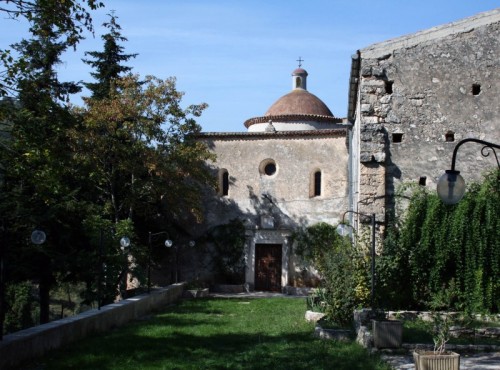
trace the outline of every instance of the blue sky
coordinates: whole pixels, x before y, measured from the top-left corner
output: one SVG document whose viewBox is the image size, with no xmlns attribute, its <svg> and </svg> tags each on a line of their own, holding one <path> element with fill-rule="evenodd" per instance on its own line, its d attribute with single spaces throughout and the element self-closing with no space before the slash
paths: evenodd
<svg viewBox="0 0 500 370">
<path fill-rule="evenodd" d="M 291 90 L 291 72 L 296 68 L 299 55 L 304 60 L 302 67 L 308 71 L 308 90 L 324 101 L 336 117 L 345 117 L 347 109 L 348 80 L 351 56 L 359 49 L 371 44 L 461 19 L 485 11 L 500 7 L 500 0 L 361 0 L 357 1 L 337 0 L 311 0 L 307 1 L 287 0 L 229 0 L 102 0 L 107 6 L 92 13 L 96 30 L 95 37 L 88 35 L 75 52 L 71 51 L 64 56 L 64 64 L 59 67 L 60 80 L 91 81 L 89 67 L 80 61 L 84 51 L 102 50 L 102 23 L 107 20 L 106 14 L 115 9 L 123 35 L 129 39 L 124 45 L 127 53 L 139 53 L 137 57 L 127 63 L 140 75 L 154 75 L 160 78 L 176 76 L 178 89 L 185 92 L 184 105 L 206 102 L 210 106 L 198 120 L 204 131 L 245 131 L 243 123 L 246 119 L 263 115 L 277 99 Z M 0 22 L 0 50 L 24 37 L 27 24 L 1 17 Z M 82 101 L 76 96 L 73 100 L 78 105 Z"/>
</svg>

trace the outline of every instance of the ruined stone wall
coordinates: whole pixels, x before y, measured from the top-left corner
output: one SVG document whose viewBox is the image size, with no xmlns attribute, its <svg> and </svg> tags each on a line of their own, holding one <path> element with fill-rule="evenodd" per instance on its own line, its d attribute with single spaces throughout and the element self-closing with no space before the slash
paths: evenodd
<svg viewBox="0 0 500 370">
<path fill-rule="evenodd" d="M 421 183 L 435 190 L 438 179 L 445 169 L 450 169 L 453 149 L 460 140 L 469 137 L 500 143 L 500 9 L 457 22 L 371 46 L 360 51 L 360 62 L 356 121 L 354 133 L 359 136 L 359 184 L 356 191 L 360 212 L 377 212 L 377 221 L 381 221 L 386 209 L 394 207 L 394 193 L 402 182 Z M 481 145 L 467 142 L 458 153 L 456 169 L 460 171 L 467 183 L 479 179 L 484 171 L 498 166 L 492 155 L 486 158 L 481 155 Z"/>
</svg>

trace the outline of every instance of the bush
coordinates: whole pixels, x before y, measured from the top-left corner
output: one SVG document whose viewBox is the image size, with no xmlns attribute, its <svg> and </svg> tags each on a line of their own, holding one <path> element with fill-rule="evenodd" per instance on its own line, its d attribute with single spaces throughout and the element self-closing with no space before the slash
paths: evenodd
<svg viewBox="0 0 500 370">
<path fill-rule="evenodd" d="M 33 293 L 33 285 L 29 282 L 24 282 L 20 283 L 7 285 L 6 290 L 6 307 L 4 327 L 6 333 L 10 333 L 34 326 L 35 322 L 32 313 L 35 312 L 35 307 L 37 304 L 35 296 Z"/>
<path fill-rule="evenodd" d="M 367 265 L 362 253 L 357 248 L 353 246 L 349 238 L 339 236 L 334 226 L 324 223 L 320 223 L 302 230 L 295 234 L 296 246 L 296 254 L 312 264 L 317 269 L 321 276 L 321 283 L 323 298 L 326 303 L 324 310 L 330 320 L 342 325 L 352 322 L 354 309 L 367 302 L 366 297 Z"/>
</svg>

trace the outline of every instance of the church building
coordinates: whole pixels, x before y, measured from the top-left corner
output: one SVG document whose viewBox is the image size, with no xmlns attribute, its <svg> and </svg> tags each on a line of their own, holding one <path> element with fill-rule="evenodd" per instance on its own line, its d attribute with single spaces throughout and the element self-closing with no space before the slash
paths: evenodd
<svg viewBox="0 0 500 370">
<path fill-rule="evenodd" d="M 458 21 L 372 45 L 359 50 L 353 55 L 348 88 L 349 105 L 346 119 L 335 118 L 329 108 L 307 89 L 307 72 L 300 67 L 292 72 L 292 91 L 278 99 L 263 116 L 248 119 L 244 124 L 248 131 L 233 133 L 204 133 L 199 136 L 217 156 L 216 162 L 210 164 L 218 181 L 218 193 L 208 196 L 205 205 L 207 227 L 226 224 L 233 219 L 243 219 L 246 231 L 246 282 L 251 289 L 278 291 L 313 283 L 302 279 L 304 268 L 294 256 L 291 236 L 298 228 L 324 222 L 334 225 L 340 222 L 345 211 L 351 210 L 349 220 L 356 230 L 370 227 L 369 219 L 361 215 L 374 215 L 377 253 L 381 253 L 381 240 L 385 227 L 396 210 L 404 208 L 405 196 L 398 197 L 398 191 L 408 184 L 427 187 L 434 192 L 438 179 L 450 167 L 453 150 L 462 139 L 472 138 L 500 144 L 500 8 Z M 480 180 L 483 174 L 497 165 L 496 156 L 472 143 L 462 146 L 458 158 L 458 167 L 467 183 Z"/>
<path fill-rule="evenodd" d="M 209 195 L 205 204 L 206 211 L 205 222 L 207 227 L 225 224 L 234 219 L 242 220 L 246 230 L 246 268 L 245 279 L 250 289 L 276 291 L 287 291 L 287 287 L 303 285 L 303 267 L 293 257 L 291 235 L 299 228 L 321 222 L 336 224 L 348 206 L 348 125 L 334 116 L 328 107 L 316 96 L 307 90 L 307 71 L 299 67 L 291 73 L 292 90 L 277 100 L 263 116 L 251 118 L 244 122 L 247 131 L 226 133 L 202 133 L 199 138 L 218 156 L 216 162 L 211 165 L 218 179 L 218 193 Z"/>
</svg>

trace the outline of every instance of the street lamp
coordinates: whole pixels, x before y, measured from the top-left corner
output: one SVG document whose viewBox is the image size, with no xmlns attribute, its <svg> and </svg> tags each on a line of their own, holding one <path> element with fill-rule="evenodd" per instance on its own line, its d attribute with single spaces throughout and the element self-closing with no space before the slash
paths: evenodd
<svg viewBox="0 0 500 370">
<path fill-rule="evenodd" d="M 456 204 L 461 200 L 465 192 L 465 182 L 460 173 L 460 171 L 456 171 L 455 168 L 456 158 L 457 152 L 460 146 L 467 142 L 474 142 L 483 145 L 481 151 L 482 157 L 488 157 L 491 151 L 494 155 L 500 170 L 500 164 L 495 149 L 500 149 L 500 145 L 485 141 L 473 138 L 469 138 L 460 141 L 454 148 L 452 159 L 451 169 L 445 171 L 438 181 L 437 188 L 438 195 L 444 204 Z"/>
<path fill-rule="evenodd" d="M 4 270 L 3 247 L 3 239 L 2 241 L 2 245 L 0 245 L 0 341 L 4 340 L 3 339 L 4 315 L 5 314 L 4 309 Z M 44 231 L 35 229 L 31 235 L 31 242 L 36 245 L 42 245 L 46 240 L 46 235 Z"/>
<path fill-rule="evenodd" d="M 120 239 L 120 244 L 122 251 L 124 251 L 125 253 L 126 249 L 130 246 L 130 239 L 128 237 L 124 236 Z"/>
<path fill-rule="evenodd" d="M 375 214 L 366 214 L 358 212 L 351 210 L 349 210 L 343 213 L 342 221 L 337 227 L 336 232 L 341 236 L 347 236 L 352 237 L 352 226 L 345 224 L 345 218 L 346 214 L 350 213 L 371 218 L 371 267 L 371 305 L 372 311 L 375 311 L 375 297 L 374 299 L 375 291 L 375 239 L 376 241 L 375 234 L 375 219 L 376 221 Z"/>
<path fill-rule="evenodd" d="M 38 245 L 39 245 L 43 244 L 46 240 L 46 235 L 44 231 L 40 230 L 34 230 L 31 235 L 31 240 L 33 244 Z"/>
<path fill-rule="evenodd" d="M 99 270 L 98 273 L 97 296 L 97 300 L 98 310 L 100 310 L 102 306 L 102 299 L 101 294 L 103 279 L 105 264 L 103 260 L 103 229 L 100 229 L 99 248 L 99 253 L 98 266 Z M 130 245 L 130 239 L 124 235 L 120 240 L 120 249 L 124 252 Z M 111 229 L 108 231 L 112 231 L 115 229 Z"/>
<path fill-rule="evenodd" d="M 147 283 L 148 289 L 148 293 L 150 293 L 151 287 L 151 278 L 152 250 L 152 238 L 153 236 L 157 236 L 163 234 L 169 234 L 165 231 L 155 233 L 149 232 L 149 236 L 148 240 L 149 244 L 148 265 L 148 278 Z M 172 240 L 168 239 L 166 239 L 164 243 L 165 247 L 170 248 L 173 244 Z"/>
</svg>

